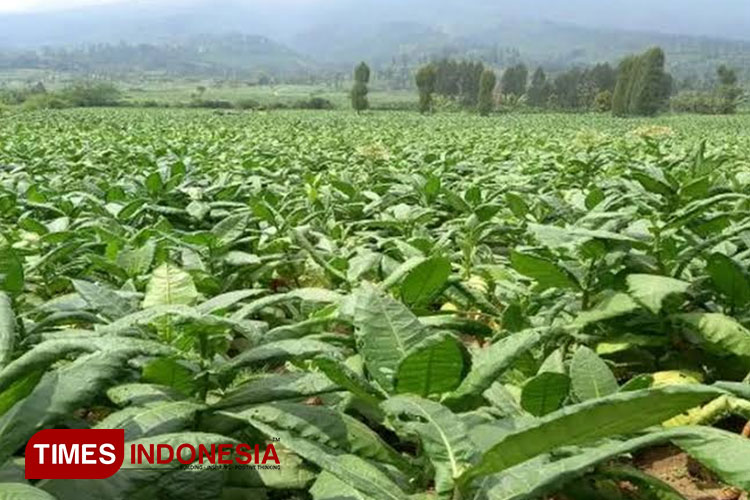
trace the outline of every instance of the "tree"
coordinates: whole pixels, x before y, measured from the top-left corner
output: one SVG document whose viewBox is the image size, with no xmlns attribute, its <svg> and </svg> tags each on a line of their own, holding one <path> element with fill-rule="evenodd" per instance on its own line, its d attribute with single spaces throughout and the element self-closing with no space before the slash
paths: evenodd
<svg viewBox="0 0 750 500">
<path fill-rule="evenodd" d="M 612 107 L 613 113 L 617 116 L 635 115 L 650 116 L 665 108 L 672 91 L 672 77 L 664 71 L 665 63 L 665 57 L 662 49 L 655 47 L 640 55 L 628 57 L 621 62 L 614 94 Z"/>
<path fill-rule="evenodd" d="M 434 93 L 437 76 L 436 68 L 431 64 L 429 64 L 420 68 L 417 72 L 415 80 L 419 93 L 419 111 L 422 113 L 427 113 L 432 111 L 432 94 Z"/>
<path fill-rule="evenodd" d="M 479 88 L 478 104 L 478 108 L 480 115 L 485 116 L 489 115 L 493 108 L 493 94 L 497 81 L 494 71 L 485 68 L 481 76 Z"/>
<path fill-rule="evenodd" d="M 739 99 L 742 95 L 742 91 L 737 84 L 738 80 L 735 69 L 722 65 L 717 68 L 717 76 L 719 81 L 718 96 L 721 103 L 721 113 L 726 114 L 735 114 Z"/>
<path fill-rule="evenodd" d="M 527 92 L 527 101 L 530 106 L 537 107 L 543 107 L 547 105 L 552 91 L 551 86 L 547 80 L 546 74 L 542 68 L 538 67 L 534 73 L 531 80 L 531 84 Z"/>
<path fill-rule="evenodd" d="M 504 94 L 511 94 L 519 97 L 525 94 L 527 85 L 528 75 L 528 70 L 522 62 L 506 69 L 503 74 L 501 80 L 501 87 Z"/>
<path fill-rule="evenodd" d="M 368 91 L 367 84 L 369 83 L 370 75 L 370 69 L 366 63 L 362 62 L 355 68 L 354 75 L 354 84 L 351 93 L 352 108 L 358 112 L 358 113 L 369 108 L 369 103 L 367 97 Z"/>
</svg>

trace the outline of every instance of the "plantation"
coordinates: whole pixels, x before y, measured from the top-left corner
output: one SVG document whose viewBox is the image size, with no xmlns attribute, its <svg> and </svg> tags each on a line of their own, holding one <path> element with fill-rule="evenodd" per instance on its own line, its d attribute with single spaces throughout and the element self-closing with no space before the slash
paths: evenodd
<svg viewBox="0 0 750 500">
<path fill-rule="evenodd" d="M 667 117 L 656 120 L 624 120 L 592 115 L 475 116 L 337 112 L 217 113 L 206 111 L 102 109 L 4 115 L 0 128 L 0 499 L 376 499 L 643 499 L 722 498 L 692 496 L 636 466 L 638 453 L 672 446 L 693 458 L 716 489 L 735 498 L 750 487 L 750 442 L 741 432 L 750 415 L 750 117 Z M 125 429 L 126 465 L 131 444 L 275 443 L 281 469 L 181 470 L 176 463 L 122 470 L 107 480 L 24 480 L 24 446 L 34 433 L 43 428 Z"/>
</svg>

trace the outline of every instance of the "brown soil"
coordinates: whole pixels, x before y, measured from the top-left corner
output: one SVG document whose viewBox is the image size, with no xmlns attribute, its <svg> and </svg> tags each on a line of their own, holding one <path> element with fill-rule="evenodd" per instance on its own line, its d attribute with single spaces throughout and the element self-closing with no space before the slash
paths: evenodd
<svg viewBox="0 0 750 500">
<path fill-rule="evenodd" d="M 635 457 L 634 464 L 642 471 L 667 483 L 678 491 L 688 500 L 748 500 L 748 495 L 736 489 L 724 486 L 710 472 L 677 448 L 672 446 L 663 446 L 645 450 Z"/>
</svg>

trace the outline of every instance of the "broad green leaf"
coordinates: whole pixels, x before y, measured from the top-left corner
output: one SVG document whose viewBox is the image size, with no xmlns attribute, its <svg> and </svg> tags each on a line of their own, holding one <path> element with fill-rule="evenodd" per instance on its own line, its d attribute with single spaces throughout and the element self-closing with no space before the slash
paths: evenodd
<svg viewBox="0 0 750 500">
<path fill-rule="evenodd" d="M 178 401 L 184 399 L 184 395 L 171 387 L 154 384 L 136 383 L 128 383 L 115 386 L 107 390 L 107 397 L 115 404 L 122 407 L 130 405 L 137 406 L 146 406 L 154 404 L 160 404 L 167 401 Z"/>
<path fill-rule="evenodd" d="M 187 401 L 179 401 L 175 402 L 166 402 L 146 407 L 130 407 L 108 415 L 94 427 L 100 429 L 125 429 L 125 439 L 129 441 L 183 430 L 192 427 L 196 412 L 202 409 L 203 405 Z"/>
<path fill-rule="evenodd" d="M 218 295 L 200 304 L 196 308 L 196 310 L 204 314 L 210 314 L 230 307 L 235 304 L 248 298 L 251 298 L 266 294 L 268 291 L 261 289 L 247 289 L 245 290 L 238 290 Z"/>
<path fill-rule="evenodd" d="M 720 354 L 730 354 L 750 359 L 750 332 L 733 318 L 719 313 L 690 313 L 677 316 L 691 326 L 698 337 L 699 341 Z"/>
<path fill-rule="evenodd" d="M 708 258 L 706 270 L 710 276 L 715 288 L 729 299 L 734 307 L 744 307 L 750 300 L 750 281 L 739 264 L 732 259 L 720 253 L 714 253 Z"/>
<path fill-rule="evenodd" d="M 363 400 L 375 406 L 379 405 L 384 396 L 381 392 L 361 376 L 342 362 L 334 359 L 322 357 L 313 360 L 313 365 L 326 375 L 332 382 Z"/>
<path fill-rule="evenodd" d="M 562 446 L 575 445 L 611 436 L 630 433 L 662 422 L 724 394 L 720 389 L 699 385 L 685 385 L 618 393 L 562 408 L 539 419 L 522 429 L 508 433 L 484 453 L 478 463 L 464 474 L 461 480 L 464 484 L 473 479 L 502 471 L 547 452 Z"/>
<path fill-rule="evenodd" d="M 694 436 L 676 439 L 672 441 L 695 459 L 714 472 L 723 482 L 746 491 L 750 489 L 750 439 L 743 436 L 718 429 L 706 427 L 700 427 L 701 431 Z"/>
<path fill-rule="evenodd" d="M 232 215 L 222 220 L 213 227 L 211 232 L 216 238 L 220 247 L 226 246 L 240 237 L 243 233 L 247 224 L 248 215 L 244 214 L 239 214 L 237 215 Z"/>
<path fill-rule="evenodd" d="M 578 288 L 579 286 L 575 278 L 567 271 L 553 262 L 543 258 L 532 255 L 514 251 L 511 254 L 511 264 L 516 271 L 523 275 L 531 278 L 537 281 L 541 289 L 552 288 Z"/>
<path fill-rule="evenodd" d="M 78 293 L 88 304 L 92 308 L 96 310 L 109 319 L 113 321 L 135 311 L 130 302 L 123 298 L 113 291 L 101 285 L 81 280 L 72 280 L 73 286 Z"/>
<path fill-rule="evenodd" d="M 171 387 L 183 394 L 188 395 L 192 395 L 196 388 L 196 369 L 190 366 L 187 362 L 172 358 L 163 357 L 150 361 L 142 368 L 142 381 L 155 384 Z"/>
<path fill-rule="evenodd" d="M 172 264 L 166 263 L 155 269 L 147 286 L 145 296 L 143 302 L 143 309 L 148 308 L 167 305 L 190 305 L 194 303 L 199 296 L 192 278 L 190 275 Z"/>
<path fill-rule="evenodd" d="M 367 500 L 367 498 L 359 491 L 340 480 L 334 475 L 324 470 L 318 477 L 310 489 L 309 492 L 314 500 Z"/>
<path fill-rule="evenodd" d="M 449 493 L 452 489 L 455 481 L 469 466 L 473 451 L 465 428 L 460 418 L 445 407 L 438 403 L 413 396 L 397 396 L 382 402 L 382 407 L 388 413 L 396 417 L 406 417 L 409 421 L 397 423 L 398 426 L 403 426 L 406 431 L 419 437 L 425 452 L 436 470 L 435 485 L 436 492 L 440 494 Z"/>
<path fill-rule="evenodd" d="M 277 375 L 261 375 L 227 392 L 222 399 L 213 405 L 216 409 L 222 409 L 285 400 L 298 400 L 318 395 L 342 390 L 322 373 L 286 373 Z"/>
<path fill-rule="evenodd" d="M 642 274 L 632 274 L 627 277 L 628 290 L 632 297 L 642 304 L 655 314 L 658 314 L 661 310 L 663 302 L 668 296 L 672 295 L 685 293 L 691 285 L 686 282 L 665 276 Z"/>
<path fill-rule="evenodd" d="M 362 493 L 365 498 L 376 500 L 406 500 L 407 496 L 401 488 L 379 469 L 365 460 L 350 454 L 336 454 L 332 449 L 292 435 L 288 432 L 253 418 L 250 423 L 268 436 L 280 437 L 285 447 L 333 475 L 341 481 Z"/>
<path fill-rule="evenodd" d="M 516 333 L 502 339 L 491 346 L 480 361 L 474 365 L 459 387 L 443 401 L 448 407 L 455 409 L 472 406 L 478 397 L 496 381 L 501 374 L 511 367 L 514 362 L 522 355 L 526 353 L 545 339 L 551 330 L 545 329 L 543 330 L 528 330 Z"/>
<path fill-rule="evenodd" d="M 287 402 L 277 402 L 258 406 L 235 412 L 226 411 L 221 414 L 230 418 L 250 422 L 259 421 L 288 432 L 297 437 L 307 439 L 337 450 L 384 463 L 389 463 L 401 467 L 408 466 L 408 462 L 397 452 L 382 440 L 380 436 L 360 421 L 346 414 L 330 408 Z"/>
<path fill-rule="evenodd" d="M 57 500 L 53 496 L 40 489 L 34 487 L 27 484 L 19 483 L 2 483 L 0 486 L 0 500 Z"/>
<path fill-rule="evenodd" d="M 580 401 L 585 401 L 603 397 L 614 393 L 618 391 L 618 385 L 614 375 L 607 365 L 597 354 L 587 347 L 583 346 L 577 349 L 571 361 L 570 368 L 570 375 L 572 383 L 573 392 Z"/>
<path fill-rule="evenodd" d="M 624 293 L 616 293 L 609 296 L 604 299 L 591 309 L 579 313 L 572 325 L 581 328 L 596 322 L 607 320 L 631 313 L 639 308 L 639 305 L 628 295 Z"/>
<path fill-rule="evenodd" d="M 24 288 L 24 275 L 23 264 L 15 251 L 8 247 L 0 247 L 0 292 L 5 292 L 12 296 L 20 294 Z"/>
<path fill-rule="evenodd" d="M 421 263 L 409 272 L 401 283 L 400 287 L 401 297 L 406 304 L 412 307 L 426 305 L 440 292 L 445 285 L 451 273 L 451 269 L 450 260 L 444 257 L 433 257 Z"/>
<path fill-rule="evenodd" d="M 434 335 L 426 339 L 420 344 L 414 347 L 412 351 L 399 365 L 396 373 L 395 386 L 396 393 L 402 394 L 409 393 L 426 397 L 430 395 L 443 393 L 453 390 L 460 384 L 464 369 L 464 357 L 461 345 L 452 335 Z"/>
<path fill-rule="evenodd" d="M 651 433 L 624 441 L 609 441 L 599 444 L 576 449 L 574 454 L 558 457 L 548 454 L 542 455 L 510 468 L 500 473 L 488 477 L 482 481 L 477 481 L 476 486 L 480 489 L 476 495 L 477 500 L 527 500 L 531 498 L 539 498 L 558 489 L 567 483 L 591 471 L 594 466 L 607 462 L 621 455 L 652 446 L 665 443 L 674 438 L 690 436 L 693 429 L 699 432 L 700 428 L 685 428 Z"/>
<path fill-rule="evenodd" d="M 37 431 L 45 427 L 52 426 L 68 418 L 73 411 L 88 404 L 104 389 L 115 382 L 118 377 L 122 375 L 126 367 L 126 361 L 133 357 L 135 353 L 126 350 L 114 352 L 102 352 L 81 356 L 75 361 L 60 368 L 48 371 L 28 396 L 17 403 L 0 418 L 0 463 L 4 462 L 8 457 L 18 449 Z"/>
<path fill-rule="evenodd" d="M 544 372 L 527 381 L 522 390 L 521 399 L 521 405 L 523 409 L 535 416 L 543 416 L 559 409 L 569 394 L 571 383 L 570 378 L 566 375 L 560 373 L 548 372 Z"/>
<path fill-rule="evenodd" d="M 153 241 L 149 241 L 141 247 L 136 249 L 129 249 L 120 251 L 116 258 L 116 264 L 124 270 L 131 277 L 137 277 L 146 273 L 153 263 L 156 246 Z"/>
<path fill-rule="evenodd" d="M 2 369 L 11 361 L 16 342 L 16 322 L 12 307 L 10 298 L 4 293 L 0 291 L 0 373 L 2 373 Z"/>
<path fill-rule="evenodd" d="M 634 467 L 622 465 L 610 465 L 597 469 L 597 473 L 609 478 L 619 481 L 626 481 L 634 485 L 641 491 L 650 492 L 655 500 L 687 500 L 680 493 L 667 483 L 645 473 Z"/>
<path fill-rule="evenodd" d="M 291 359 L 299 360 L 312 358 L 320 355 L 324 355 L 336 357 L 340 355 L 339 349 L 327 343 L 310 339 L 292 339 L 272 342 L 255 347 L 241 353 L 237 356 L 231 359 L 221 370 L 223 372 L 254 364 L 281 361 Z"/>
<path fill-rule="evenodd" d="M 368 372 L 388 392 L 394 388 L 394 378 L 400 364 L 428 334 L 427 329 L 419 322 L 418 318 L 401 303 L 369 284 L 364 284 L 355 294 L 355 308 L 354 323 L 357 335 L 361 342 L 361 353 L 365 361 Z"/>
</svg>

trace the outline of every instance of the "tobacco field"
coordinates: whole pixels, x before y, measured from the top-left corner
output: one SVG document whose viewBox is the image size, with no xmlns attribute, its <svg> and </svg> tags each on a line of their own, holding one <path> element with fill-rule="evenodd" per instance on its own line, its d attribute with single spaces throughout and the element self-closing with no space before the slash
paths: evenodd
<svg viewBox="0 0 750 500">
<path fill-rule="evenodd" d="M 206 111 L 75 110 L 5 115 L 0 122 L 0 499 L 233 499 L 516 500 L 537 498 L 675 500 L 692 497 L 633 465 L 634 455 L 667 444 L 685 453 L 736 498 L 750 488 L 750 440 L 741 433 L 750 416 L 750 118 L 668 117 L 656 122 L 570 115 L 495 116 L 325 113 L 299 112 L 218 114 Z M 108 480 L 24 480 L 22 451 L 30 436 L 43 428 L 124 428 L 127 467 Z M 264 443 L 274 441 L 282 470 L 182 470 L 174 464 L 127 470 L 129 443 Z"/>
</svg>

